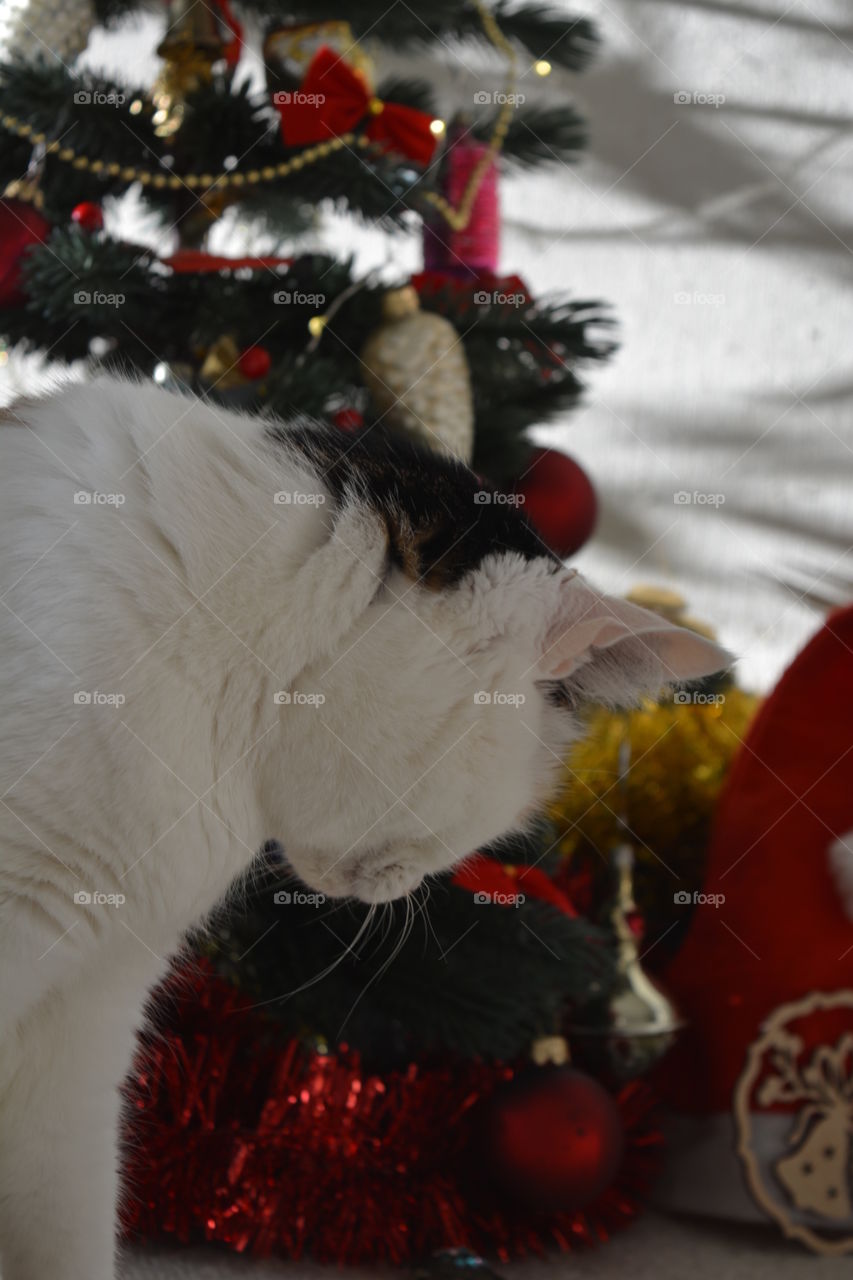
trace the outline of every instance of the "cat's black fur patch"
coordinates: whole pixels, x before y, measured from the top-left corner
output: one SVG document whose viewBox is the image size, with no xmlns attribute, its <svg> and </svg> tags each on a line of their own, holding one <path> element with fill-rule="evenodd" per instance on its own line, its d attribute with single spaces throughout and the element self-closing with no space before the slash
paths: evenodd
<svg viewBox="0 0 853 1280">
<path fill-rule="evenodd" d="M 347 491 L 357 493 L 374 506 L 387 523 L 392 558 L 409 576 L 436 590 L 455 584 L 492 552 L 515 551 L 527 559 L 546 557 L 558 568 L 562 565 L 515 504 L 494 501 L 496 490 L 462 463 L 436 453 L 396 433 L 377 426 L 355 436 L 317 425 L 270 426 L 271 438 L 297 450 L 312 464 L 339 503 Z"/>
</svg>

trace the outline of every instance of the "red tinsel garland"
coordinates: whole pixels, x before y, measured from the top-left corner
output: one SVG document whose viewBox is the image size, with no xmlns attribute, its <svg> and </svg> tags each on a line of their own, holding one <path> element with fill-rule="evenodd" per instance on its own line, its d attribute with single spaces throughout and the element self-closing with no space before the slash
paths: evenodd
<svg viewBox="0 0 853 1280">
<path fill-rule="evenodd" d="M 512 1067 L 471 1062 L 431 1066 L 416 1064 L 380 1075 L 364 1071 L 357 1055 L 342 1045 L 336 1053 L 317 1052 L 299 1040 L 283 1041 L 275 1023 L 250 1010 L 248 1000 L 202 964 L 174 975 L 161 993 L 160 1010 L 169 1010 L 169 1027 L 146 1035 L 128 1086 L 125 1230 L 130 1237 L 219 1242 L 239 1252 L 296 1257 L 306 1254 L 326 1263 L 407 1262 L 447 1246 L 462 1245 L 503 1258 L 606 1240 L 610 1231 L 634 1217 L 655 1164 L 662 1137 L 650 1124 L 651 1094 L 644 1085 L 629 1085 L 617 1098 L 626 1129 L 627 1156 L 615 1185 L 584 1211 L 545 1216 L 494 1203 L 488 1196 L 469 1149 L 473 1108 L 513 1075 Z"/>
</svg>

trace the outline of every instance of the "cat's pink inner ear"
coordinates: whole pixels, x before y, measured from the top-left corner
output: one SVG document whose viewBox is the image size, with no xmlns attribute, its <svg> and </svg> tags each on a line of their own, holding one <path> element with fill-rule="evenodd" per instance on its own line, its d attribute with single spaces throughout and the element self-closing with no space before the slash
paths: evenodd
<svg viewBox="0 0 853 1280">
<path fill-rule="evenodd" d="M 672 683 L 701 678 L 720 670 L 730 664 L 730 655 L 714 642 L 627 601 L 597 593 L 575 576 L 564 588 L 562 606 L 546 632 L 539 668 L 545 678 L 558 679 L 567 677 L 573 670 L 594 659 L 596 651 L 612 650 L 628 641 L 638 642 L 660 665 L 661 682 Z"/>
</svg>

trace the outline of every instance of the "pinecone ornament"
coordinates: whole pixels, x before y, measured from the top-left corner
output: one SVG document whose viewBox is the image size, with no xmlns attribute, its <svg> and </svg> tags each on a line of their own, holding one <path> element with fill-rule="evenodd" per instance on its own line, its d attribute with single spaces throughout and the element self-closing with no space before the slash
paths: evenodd
<svg viewBox="0 0 853 1280">
<path fill-rule="evenodd" d="M 378 411 L 385 421 L 431 447 L 468 463 L 473 455 L 474 429 L 473 403 L 468 365 L 461 339 L 449 321 L 438 315 L 421 311 L 417 292 L 411 285 L 388 292 L 383 301 L 383 322 L 368 338 L 361 355 L 363 377 Z"/>
<path fill-rule="evenodd" d="M 51 52 L 63 63 L 72 62 L 86 47 L 90 33 L 96 21 L 93 0 L 0 0 L 0 55 L 5 59 L 14 54 L 29 59 L 40 56 L 48 58 Z"/>
</svg>

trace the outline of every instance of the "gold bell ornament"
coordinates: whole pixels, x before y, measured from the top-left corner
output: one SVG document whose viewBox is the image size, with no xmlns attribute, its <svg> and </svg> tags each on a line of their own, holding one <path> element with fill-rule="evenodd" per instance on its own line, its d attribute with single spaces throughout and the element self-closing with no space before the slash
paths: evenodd
<svg viewBox="0 0 853 1280">
<path fill-rule="evenodd" d="M 169 0 L 167 7 L 167 31 L 156 52 L 164 64 L 151 90 L 151 97 L 156 109 L 153 118 L 156 135 L 165 138 L 172 137 L 182 125 L 187 95 L 212 82 L 214 65 L 226 56 L 226 32 L 223 21 L 214 4 L 199 3 L 195 0 Z"/>
<path fill-rule="evenodd" d="M 387 292 L 382 303 L 382 323 L 368 338 L 361 353 L 362 375 L 378 412 L 388 424 L 435 449 L 468 463 L 472 459 L 474 439 L 474 413 L 469 369 L 462 340 L 450 322 L 443 317 L 421 310 L 417 291 L 411 285 Z"/>
<path fill-rule="evenodd" d="M 613 849 L 610 860 L 614 883 L 613 893 L 602 923 L 609 928 L 616 950 L 616 980 L 605 993 L 574 1012 L 568 1030 L 574 1055 L 584 1067 L 615 1082 L 631 1080 L 648 1072 L 672 1047 L 684 1023 L 673 1001 L 643 966 L 639 952 L 640 920 L 634 893 L 634 850 L 626 838 Z M 630 746 L 626 739 L 620 754 L 620 779 L 623 795 L 630 765 Z"/>
</svg>

